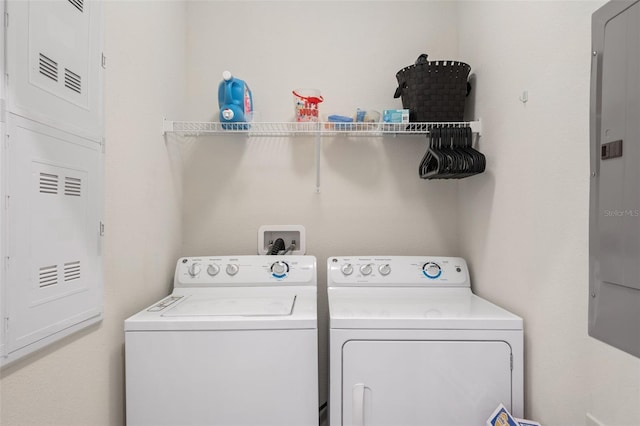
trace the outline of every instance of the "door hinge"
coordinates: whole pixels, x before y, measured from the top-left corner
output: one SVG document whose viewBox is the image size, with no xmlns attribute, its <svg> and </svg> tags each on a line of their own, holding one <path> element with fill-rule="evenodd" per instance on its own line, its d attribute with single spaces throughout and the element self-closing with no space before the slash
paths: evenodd
<svg viewBox="0 0 640 426">
<path fill-rule="evenodd" d="M 106 69 L 106 57 L 103 52 L 101 55 L 101 65 L 103 69 Z"/>
<path fill-rule="evenodd" d="M 510 354 L 510 368 L 512 372 L 513 370 L 513 366 L 514 368 L 513 361 L 513 354 Z"/>
<path fill-rule="evenodd" d="M 103 222 L 101 220 L 99 223 L 99 234 L 100 236 L 104 236 L 105 231 L 105 227 Z"/>
</svg>

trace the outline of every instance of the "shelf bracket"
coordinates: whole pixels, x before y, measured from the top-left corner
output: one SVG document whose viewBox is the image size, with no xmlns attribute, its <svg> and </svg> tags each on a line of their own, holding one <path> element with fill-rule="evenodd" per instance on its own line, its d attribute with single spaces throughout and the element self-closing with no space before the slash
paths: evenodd
<svg viewBox="0 0 640 426">
<path fill-rule="evenodd" d="M 316 190 L 315 188 L 316 193 L 320 193 L 320 172 L 321 150 L 321 136 L 319 130 L 315 136 L 315 146 L 316 168 Z"/>
<path fill-rule="evenodd" d="M 168 121 L 164 116 L 163 118 L 162 135 L 165 137 L 167 132 L 172 132 L 173 130 L 173 121 Z"/>
</svg>

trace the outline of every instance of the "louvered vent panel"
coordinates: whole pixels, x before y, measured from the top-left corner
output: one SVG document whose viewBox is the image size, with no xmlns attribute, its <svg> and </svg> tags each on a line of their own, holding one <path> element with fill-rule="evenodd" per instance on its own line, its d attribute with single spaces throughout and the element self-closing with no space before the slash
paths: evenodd
<svg viewBox="0 0 640 426">
<path fill-rule="evenodd" d="M 52 266 L 47 266 L 39 268 L 39 285 L 42 289 L 42 287 L 46 287 L 57 284 L 58 277 L 58 272 L 57 265 L 50 265 Z"/>
<path fill-rule="evenodd" d="M 76 262 L 64 263 L 64 281 L 67 282 L 79 279 L 80 277 L 80 261 L 74 261 Z"/>
<path fill-rule="evenodd" d="M 81 193 L 82 187 L 82 183 L 81 179 L 72 177 L 65 177 L 65 187 L 64 191 L 65 195 L 74 196 L 80 196 L 83 194 Z"/>
<path fill-rule="evenodd" d="M 58 182 L 59 178 L 57 175 L 46 173 L 40 173 L 39 189 L 40 193 L 53 194 L 58 194 Z"/>
<path fill-rule="evenodd" d="M 58 80 L 58 66 L 57 62 L 51 59 L 44 54 L 40 53 L 39 58 L 39 70 L 41 74 L 57 82 Z"/>
<path fill-rule="evenodd" d="M 65 68 L 65 87 L 71 90 L 80 94 L 82 92 L 81 81 L 81 76 Z"/>
<path fill-rule="evenodd" d="M 81 12 L 83 12 L 83 6 L 84 0 L 68 0 L 70 4 L 71 4 L 75 7 Z"/>
</svg>

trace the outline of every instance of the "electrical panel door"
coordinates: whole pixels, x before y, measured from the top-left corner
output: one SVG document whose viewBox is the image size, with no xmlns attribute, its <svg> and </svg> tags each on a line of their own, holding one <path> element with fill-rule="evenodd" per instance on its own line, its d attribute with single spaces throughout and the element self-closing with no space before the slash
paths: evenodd
<svg viewBox="0 0 640 426">
<path fill-rule="evenodd" d="M 6 112 L 5 107 L 6 103 L 5 88 L 5 56 L 4 52 L 5 40 L 5 35 L 4 31 L 0 31 L 0 143 L 4 140 L 6 121 Z M 4 357 L 6 349 L 5 342 L 5 337 L 4 322 L 6 306 L 5 285 L 5 268 L 0 267 L 0 360 Z M 0 207 L 0 229 L 2 229 L 0 241 L 0 259 L 5 259 L 5 234 L 4 230 L 5 222 L 5 210 Z M 4 170 L 4 150 L 0 145 L 0 168 L 2 171 L 0 182 L 0 195 L 4 198 L 5 191 L 4 190 L 5 181 Z M 4 12 L 5 8 L 5 0 L 0 0 L 0 11 Z M 1 18 L 0 23 L 3 23 Z"/>
<path fill-rule="evenodd" d="M 640 205 L 640 2 L 631 2 L 610 2 L 594 13 L 592 30 L 593 56 L 591 91 L 591 138 L 590 243 L 589 334 L 640 358 Z"/>
<path fill-rule="evenodd" d="M 100 142 L 102 138 L 102 67 L 103 63 L 102 48 L 101 3 L 95 0 L 10 0 L 7 4 L 8 17 L 7 36 L 7 68 L 9 93 L 8 106 L 10 112 Z"/>
<path fill-rule="evenodd" d="M 58 333 L 64 333 L 80 324 L 100 320 L 102 313 L 102 285 L 96 285 L 102 278 L 100 235 L 102 171 L 102 154 L 100 145 L 30 121 L 18 118 L 11 121 L 8 132 L 9 140 L 7 151 L 9 180 L 11 189 L 7 219 L 11 225 L 8 231 L 8 245 L 11 253 L 7 276 L 8 286 L 6 295 L 11 304 L 7 307 L 8 325 L 7 354 L 19 353 L 32 346 L 37 346 Z"/>
<path fill-rule="evenodd" d="M 2 147 L 2 255 L 4 266 L 2 272 L 2 314 L 0 364 L 5 365 L 102 319 L 103 295 L 102 239 L 104 228 L 102 216 L 104 191 L 103 174 L 104 143 L 103 134 L 103 106 L 102 4 L 97 0 L 7 0 L 3 35 L 6 48 L 3 75 L 6 79 L 2 94 L 7 96 L 3 114 Z"/>
</svg>

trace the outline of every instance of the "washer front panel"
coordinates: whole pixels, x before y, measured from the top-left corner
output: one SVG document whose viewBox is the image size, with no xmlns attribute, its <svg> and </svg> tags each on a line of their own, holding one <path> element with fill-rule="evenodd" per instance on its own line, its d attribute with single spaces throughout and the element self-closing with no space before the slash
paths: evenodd
<svg viewBox="0 0 640 426">
<path fill-rule="evenodd" d="M 317 426 L 318 416 L 317 330 L 301 330 L 183 331 L 142 331 L 125 333 L 126 371 L 127 426 L 230 425 Z"/>
</svg>

